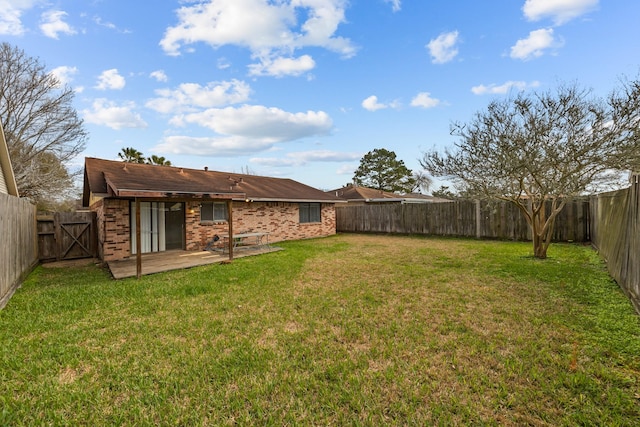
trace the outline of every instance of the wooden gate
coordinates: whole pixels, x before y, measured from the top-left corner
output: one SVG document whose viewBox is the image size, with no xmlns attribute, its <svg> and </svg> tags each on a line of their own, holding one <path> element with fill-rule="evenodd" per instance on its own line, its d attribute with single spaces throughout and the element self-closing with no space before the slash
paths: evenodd
<svg viewBox="0 0 640 427">
<path fill-rule="evenodd" d="M 37 217 L 39 258 L 42 261 L 56 261 L 83 258 L 94 258 L 97 254 L 96 214 L 92 212 L 58 212 L 51 215 Z"/>
</svg>

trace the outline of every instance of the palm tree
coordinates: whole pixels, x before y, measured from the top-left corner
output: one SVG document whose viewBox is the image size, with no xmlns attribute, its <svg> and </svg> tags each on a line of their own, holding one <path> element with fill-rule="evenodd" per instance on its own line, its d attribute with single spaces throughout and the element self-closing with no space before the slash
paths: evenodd
<svg viewBox="0 0 640 427">
<path fill-rule="evenodd" d="M 133 163 L 145 163 L 145 158 L 141 152 L 131 147 L 122 148 L 121 152 L 117 154 L 124 162 Z"/>
<path fill-rule="evenodd" d="M 156 165 L 171 166 L 171 161 L 165 159 L 165 157 L 153 155 L 152 155 L 146 159 L 146 163 L 149 164 Z"/>
<path fill-rule="evenodd" d="M 415 181 L 414 187 L 412 191 L 422 190 L 428 192 L 433 184 L 432 178 L 422 171 L 418 171 L 413 174 L 413 177 Z"/>
</svg>

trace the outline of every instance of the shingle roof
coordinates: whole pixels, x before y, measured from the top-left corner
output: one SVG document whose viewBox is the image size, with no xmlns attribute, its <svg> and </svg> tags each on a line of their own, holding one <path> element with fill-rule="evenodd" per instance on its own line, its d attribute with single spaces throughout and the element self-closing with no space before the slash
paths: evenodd
<svg viewBox="0 0 640 427">
<path fill-rule="evenodd" d="M 345 200 L 359 200 L 382 199 L 401 199 L 402 196 L 392 193 L 366 187 L 351 185 L 345 187 L 327 192 Z"/>
<path fill-rule="evenodd" d="M 212 197 L 269 201 L 289 201 L 302 202 L 307 201 L 333 203 L 342 201 L 341 199 L 314 188 L 290 179 L 274 178 L 269 177 L 175 167 L 130 163 L 93 158 L 85 158 L 85 178 L 83 199 L 84 205 L 88 204 L 89 194 L 107 194 L 111 196 L 130 197 L 134 195 L 142 196 L 148 194 L 153 197 L 163 197 L 180 195 L 184 197 L 201 197 L 205 195 Z"/>
<path fill-rule="evenodd" d="M 439 203 L 444 202 L 450 202 L 450 200 L 435 197 L 427 195 L 423 195 L 418 193 L 400 194 L 392 193 L 366 187 L 352 185 L 348 185 L 339 189 L 328 191 L 327 194 L 332 194 L 344 200 L 352 202 L 373 202 L 377 203 L 394 202 L 406 203 L 435 202 Z"/>
</svg>

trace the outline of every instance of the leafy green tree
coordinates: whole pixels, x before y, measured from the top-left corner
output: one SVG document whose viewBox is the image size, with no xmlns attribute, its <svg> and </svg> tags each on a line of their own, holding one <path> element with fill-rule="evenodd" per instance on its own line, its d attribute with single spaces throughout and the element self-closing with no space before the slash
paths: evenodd
<svg viewBox="0 0 640 427">
<path fill-rule="evenodd" d="M 446 199 L 455 199 L 456 195 L 450 190 L 448 186 L 441 185 L 438 190 L 436 190 L 432 192 L 432 196 L 441 198 Z"/>
<path fill-rule="evenodd" d="M 88 135 L 83 126 L 83 122 L 72 105 L 74 94 L 73 90 L 63 84 L 54 76 L 46 71 L 45 66 L 36 59 L 28 56 L 24 51 L 3 42 L 0 46 L 0 116 L 11 158 L 20 195 L 31 199 L 37 203 L 50 199 L 54 199 L 68 191 L 72 186 L 75 173 L 69 172 L 68 164 L 84 150 Z"/>
<path fill-rule="evenodd" d="M 381 148 L 372 150 L 363 156 L 353 178 L 353 182 L 359 185 L 390 192 L 403 193 L 409 193 L 416 189 L 416 185 L 417 181 L 411 170 L 407 168 L 402 160 L 397 160 L 395 152 Z"/>
<path fill-rule="evenodd" d="M 125 162 L 132 163 L 145 163 L 146 159 L 142 153 L 136 149 L 131 147 L 122 148 L 120 153 L 118 153 L 118 157 Z"/>
<path fill-rule="evenodd" d="M 435 151 L 425 153 L 420 164 L 434 176 L 447 178 L 465 193 L 471 196 L 505 200 L 516 205 L 525 217 L 532 230 L 534 257 L 546 258 L 556 219 L 568 200 L 615 184 L 621 175 L 614 171 L 640 170 L 640 82 L 623 82 L 622 89 L 614 92 L 606 99 L 595 98 L 590 91 L 574 85 L 561 85 L 555 92 L 535 93 L 521 93 L 512 98 L 492 101 L 485 110 L 477 112 L 469 123 L 453 123 L 451 133 L 459 138 L 453 149 L 441 154 Z"/>
</svg>

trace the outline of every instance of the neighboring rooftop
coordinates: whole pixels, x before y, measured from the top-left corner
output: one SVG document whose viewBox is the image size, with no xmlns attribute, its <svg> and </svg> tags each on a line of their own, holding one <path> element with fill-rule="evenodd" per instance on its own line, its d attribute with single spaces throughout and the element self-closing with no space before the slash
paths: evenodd
<svg viewBox="0 0 640 427">
<path fill-rule="evenodd" d="M 351 203 L 359 202 L 364 203 L 433 203 L 450 202 L 450 200 L 417 193 L 402 194 L 398 194 L 356 185 L 347 185 L 347 186 L 327 192 Z"/>
<path fill-rule="evenodd" d="M 351 185 L 346 185 L 348 186 L 326 192 L 342 199 L 349 201 L 380 200 L 378 199 L 398 199 L 402 197 L 397 194 L 393 193 L 361 186 Z"/>
</svg>

